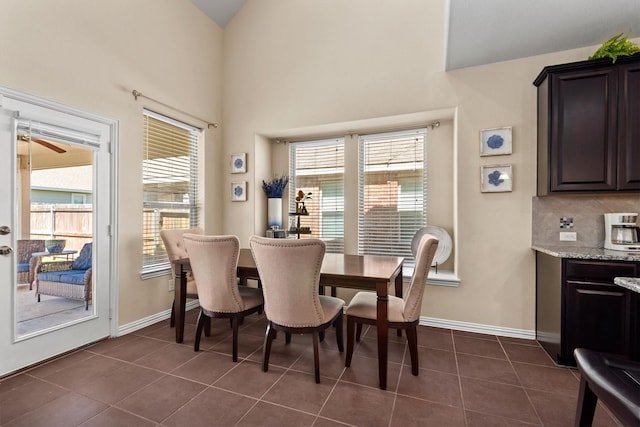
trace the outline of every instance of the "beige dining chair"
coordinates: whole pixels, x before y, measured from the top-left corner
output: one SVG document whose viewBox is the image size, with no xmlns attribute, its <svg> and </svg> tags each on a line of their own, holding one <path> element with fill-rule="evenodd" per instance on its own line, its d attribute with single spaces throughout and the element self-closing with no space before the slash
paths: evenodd
<svg viewBox="0 0 640 427">
<path fill-rule="evenodd" d="M 192 234 L 198 234 L 202 235 L 205 232 L 200 228 L 191 228 L 187 229 L 160 230 L 160 235 L 164 245 L 171 265 L 172 277 L 175 278 L 175 267 L 173 262 L 177 260 L 187 258 L 188 256 L 183 243 L 183 236 L 185 233 Z M 195 281 L 192 274 L 188 274 L 187 281 L 186 298 L 197 299 L 198 297 Z M 170 322 L 171 327 L 175 327 L 175 299 L 172 304 Z"/>
<path fill-rule="evenodd" d="M 417 251 L 415 266 L 409 287 L 404 298 L 388 295 L 388 329 L 405 329 L 409 348 L 413 375 L 418 375 L 417 330 L 425 285 L 433 258 L 438 245 L 438 239 L 432 235 L 426 233 L 420 241 Z M 377 294 L 369 292 L 358 292 L 353 298 L 346 310 L 347 328 L 347 350 L 345 366 L 350 367 L 354 348 L 354 336 L 359 341 L 363 324 L 377 325 Z M 354 330 L 357 324 L 357 332 Z"/>
<path fill-rule="evenodd" d="M 240 248 L 238 237 L 229 235 L 215 236 L 184 233 L 183 237 L 185 246 L 196 283 L 201 310 L 197 321 L 194 351 L 199 351 L 202 332 L 205 326 L 209 329 L 212 318 L 230 318 L 233 332 L 232 361 L 237 362 L 238 344 L 238 325 L 245 316 L 262 310 L 263 304 L 262 290 L 245 286 L 240 292 L 236 275 L 237 266 Z"/>
<path fill-rule="evenodd" d="M 276 331 L 284 331 L 287 344 L 291 334 L 313 334 L 315 382 L 320 383 L 318 343 L 320 335 L 335 322 L 338 351 L 343 352 L 342 322 L 344 301 L 338 298 L 319 294 L 319 286 L 320 274 L 326 248 L 325 243 L 318 239 L 275 239 L 253 236 L 250 239 L 250 247 L 261 279 L 265 302 L 264 309 L 268 321 L 263 348 L 263 371 L 268 371 L 269 359 L 272 342 L 276 335 Z"/>
</svg>

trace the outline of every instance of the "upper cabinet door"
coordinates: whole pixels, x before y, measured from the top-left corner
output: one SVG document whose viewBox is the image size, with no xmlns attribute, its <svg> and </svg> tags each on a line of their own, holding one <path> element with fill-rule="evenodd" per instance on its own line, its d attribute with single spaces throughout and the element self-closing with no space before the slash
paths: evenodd
<svg viewBox="0 0 640 427">
<path fill-rule="evenodd" d="M 549 174 L 550 192 L 575 191 L 611 191 L 616 189 L 618 102 L 617 91 L 618 76 L 616 68 L 600 68 L 593 70 L 582 70 L 555 74 L 551 75 L 550 95 Z"/>
<path fill-rule="evenodd" d="M 615 63 L 608 59 L 589 60 L 545 67 L 533 83 L 538 89 L 538 195 L 576 193 L 640 192 L 640 54 L 632 56 L 619 57 Z"/>
<path fill-rule="evenodd" d="M 619 190 L 640 190 L 640 63 L 620 65 L 619 78 L 620 91 L 619 102 L 619 134 L 618 157 L 618 171 L 617 180 Z"/>
</svg>

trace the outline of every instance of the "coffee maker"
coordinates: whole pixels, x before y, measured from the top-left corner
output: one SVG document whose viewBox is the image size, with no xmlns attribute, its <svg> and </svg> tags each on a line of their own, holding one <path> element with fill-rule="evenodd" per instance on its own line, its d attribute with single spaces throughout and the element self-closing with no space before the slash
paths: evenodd
<svg viewBox="0 0 640 427">
<path fill-rule="evenodd" d="M 623 251 L 640 251 L 640 226 L 638 223 L 638 213 L 608 213 L 604 214 L 605 232 L 605 240 L 604 245 L 605 249 L 609 249 Z"/>
</svg>

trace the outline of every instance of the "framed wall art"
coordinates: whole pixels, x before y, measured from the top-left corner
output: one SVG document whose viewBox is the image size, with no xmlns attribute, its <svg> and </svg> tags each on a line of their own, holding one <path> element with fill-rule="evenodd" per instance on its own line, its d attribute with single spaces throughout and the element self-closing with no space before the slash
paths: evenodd
<svg viewBox="0 0 640 427">
<path fill-rule="evenodd" d="M 231 173 L 246 173 L 247 170 L 246 165 L 246 153 L 237 153 L 231 155 Z"/>
<path fill-rule="evenodd" d="M 506 155 L 512 153 L 512 127 L 501 127 L 499 128 L 484 129 L 480 131 L 480 156 Z"/>
<path fill-rule="evenodd" d="M 509 163 L 508 165 L 499 165 L 481 166 L 481 192 L 508 192 L 512 191 L 512 167 Z"/>
<path fill-rule="evenodd" d="M 247 199 L 246 188 L 247 184 L 245 180 L 242 182 L 231 182 L 231 201 L 246 201 Z"/>
</svg>

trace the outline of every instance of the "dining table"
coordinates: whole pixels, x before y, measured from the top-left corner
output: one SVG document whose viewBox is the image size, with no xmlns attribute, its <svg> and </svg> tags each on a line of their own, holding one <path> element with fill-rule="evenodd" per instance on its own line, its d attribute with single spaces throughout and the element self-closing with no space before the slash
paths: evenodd
<svg viewBox="0 0 640 427">
<path fill-rule="evenodd" d="M 379 387 L 385 391 L 387 383 L 388 335 L 388 288 L 393 284 L 396 297 L 402 297 L 403 269 L 403 257 L 377 255 L 361 255 L 326 253 L 324 257 L 320 275 L 320 286 L 328 286 L 373 291 L 377 293 L 377 334 L 379 373 Z M 175 300 L 174 304 L 176 335 L 176 343 L 182 343 L 184 335 L 187 275 L 192 269 L 188 258 L 174 261 L 175 281 Z M 241 284 L 246 284 L 248 279 L 259 280 L 258 271 L 250 249 L 241 247 L 237 267 L 237 274 Z"/>
</svg>

